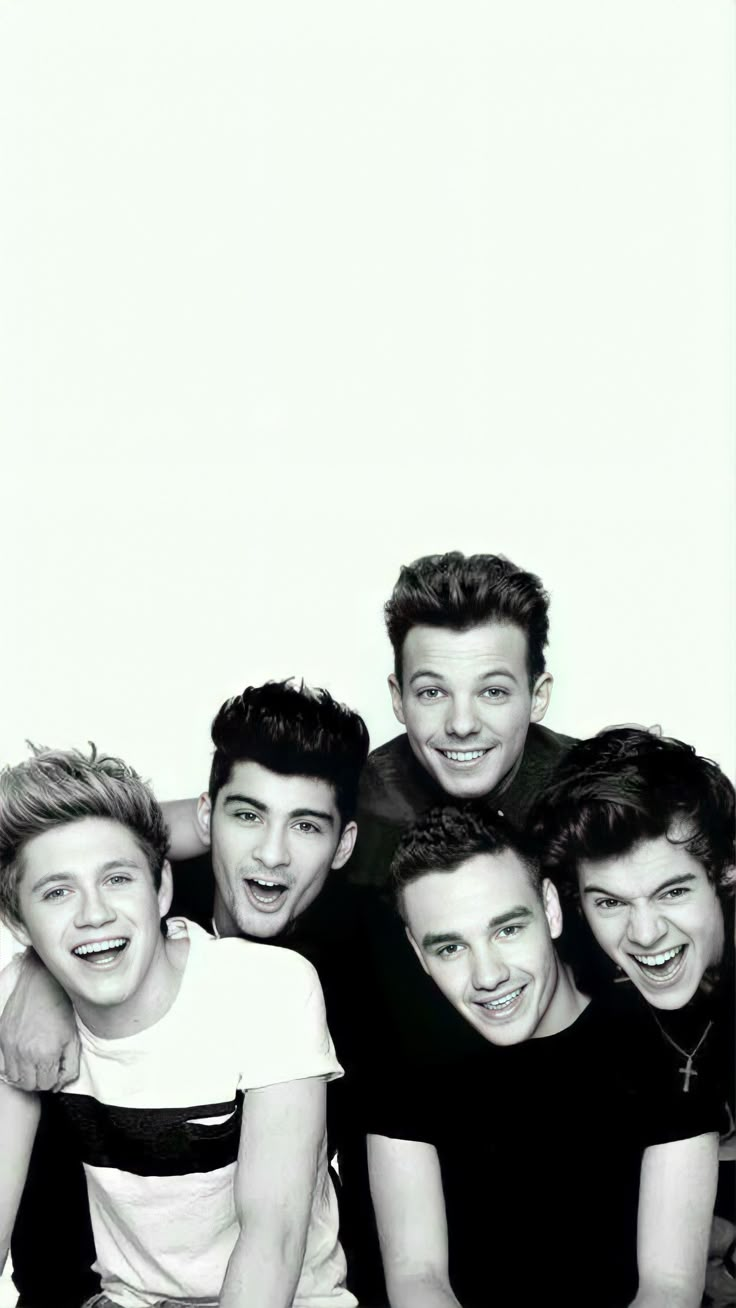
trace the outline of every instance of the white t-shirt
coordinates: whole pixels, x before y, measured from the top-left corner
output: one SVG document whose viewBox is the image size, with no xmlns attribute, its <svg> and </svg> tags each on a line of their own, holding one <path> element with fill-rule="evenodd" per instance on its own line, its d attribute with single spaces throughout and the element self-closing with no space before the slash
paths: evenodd
<svg viewBox="0 0 736 1308">
<path fill-rule="evenodd" d="M 182 918 L 169 920 L 169 936 L 189 936 L 190 947 L 177 998 L 167 1013 L 154 1025 L 130 1037 L 99 1039 L 78 1020 L 82 1048 L 79 1078 L 55 1098 L 79 1141 L 86 1174 L 99 1271 L 104 1292 L 123 1308 L 143 1308 L 162 1298 L 217 1300 L 239 1229 L 233 1190 L 241 1117 L 249 1089 L 304 1078 L 334 1079 L 342 1074 L 329 1034 L 319 980 L 311 964 L 295 952 L 230 938 L 216 941 L 196 925 Z M 294 1302 L 295 1308 L 352 1308 L 356 1301 L 345 1286 L 345 1261 L 337 1236 L 337 1205 L 328 1171 L 326 1137 L 322 1144 L 303 1267 Z M 0 977 L 0 1008 L 13 987 L 13 962 Z"/>
</svg>

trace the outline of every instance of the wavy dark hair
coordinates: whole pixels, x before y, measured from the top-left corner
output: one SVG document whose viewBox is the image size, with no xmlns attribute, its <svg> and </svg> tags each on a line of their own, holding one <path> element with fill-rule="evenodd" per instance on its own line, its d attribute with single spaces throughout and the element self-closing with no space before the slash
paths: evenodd
<svg viewBox="0 0 736 1308">
<path fill-rule="evenodd" d="M 220 789 L 228 782 L 234 764 L 250 760 L 280 775 L 300 775 L 325 781 L 333 787 L 337 806 L 343 825 L 355 817 L 359 780 L 369 749 L 369 730 L 359 714 L 334 700 L 327 691 L 286 680 L 281 682 L 268 682 L 258 687 L 249 687 L 223 704 L 212 723 L 211 736 L 215 748 L 210 772 L 209 793 L 213 808 Z"/>
<path fill-rule="evenodd" d="M 540 879 L 537 864 L 528 841 L 500 815 L 493 817 L 484 813 L 477 807 L 469 804 L 462 807 L 451 805 L 433 807 L 403 833 L 391 861 L 390 873 L 397 906 L 403 917 L 402 894 L 405 887 L 424 876 L 434 872 L 453 872 L 470 859 L 482 854 L 497 855 L 509 850 L 515 853 L 524 866 L 535 890 L 540 893 Z"/>
<path fill-rule="evenodd" d="M 529 814 L 529 829 L 544 875 L 551 877 L 567 897 L 577 897 L 577 866 L 582 859 L 594 862 L 628 852 L 640 842 L 663 836 L 686 849 L 702 866 L 722 897 L 732 889 L 728 874 L 736 862 L 734 838 L 734 787 L 714 762 L 697 754 L 691 745 L 637 728 L 616 727 L 575 745 L 567 754 Z"/>
<path fill-rule="evenodd" d="M 395 675 L 402 685 L 402 653 L 405 640 L 411 628 L 421 624 L 463 631 L 486 622 L 517 625 L 524 633 L 527 641 L 527 669 L 530 688 L 545 670 L 544 650 L 548 640 L 548 615 L 549 597 L 537 575 L 521 569 L 502 555 L 478 554 L 469 556 L 456 552 L 425 556 L 402 568 L 391 596 L 384 608 L 387 629 L 394 653 Z"/>
<path fill-rule="evenodd" d="M 98 753 L 92 743 L 88 755 L 78 750 L 53 750 L 32 746 L 31 758 L 0 771 L 0 913 L 7 921 L 20 924 L 18 892 L 23 869 L 23 851 L 29 840 L 54 828 L 92 817 L 107 818 L 128 828 L 147 859 L 156 889 L 160 886 L 162 869 L 168 851 L 168 832 L 161 809 L 148 786 L 131 767 L 118 758 Z"/>
</svg>

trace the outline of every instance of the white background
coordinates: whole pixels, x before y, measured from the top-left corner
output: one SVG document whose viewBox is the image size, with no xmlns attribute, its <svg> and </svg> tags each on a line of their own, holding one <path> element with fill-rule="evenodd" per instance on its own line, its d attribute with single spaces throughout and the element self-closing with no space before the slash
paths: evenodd
<svg viewBox="0 0 736 1308">
<path fill-rule="evenodd" d="M 4 442 L 2 541 L 4 632 L 0 646 L 0 757 L 13 763 L 25 754 L 25 738 L 55 746 L 93 741 L 137 765 L 165 798 L 196 791 L 207 782 L 210 718 L 226 695 L 271 676 L 304 675 L 362 710 L 376 745 L 395 731 L 384 680 L 391 663 L 381 612 L 402 561 L 451 548 L 502 552 L 541 575 L 552 594 L 553 727 L 581 735 L 618 721 L 658 722 L 734 772 L 733 605 L 733 5 L 715 0 L 528 1 L 390 0 L 210 5 L 189 0 L 5 0 L 0 16 L 2 434 Z"/>
<path fill-rule="evenodd" d="M 17 762 L 27 739 L 60 746 L 94 741 L 134 763 L 166 798 L 197 790 L 207 781 L 209 720 L 225 696 L 268 677 L 302 674 L 362 709 L 377 744 L 394 732 L 384 681 L 391 662 L 380 612 L 402 562 L 443 549 L 499 551 L 541 574 L 553 594 L 550 666 L 558 677 L 549 725 L 586 734 L 612 721 L 658 722 L 734 771 L 733 594 L 733 6 L 725 0 L 503 0 L 350 0 L 207 4 L 184 0 L 4 0 L 0 12 L 0 315 L 3 631 L 0 647 L 0 758 Z"/>
</svg>

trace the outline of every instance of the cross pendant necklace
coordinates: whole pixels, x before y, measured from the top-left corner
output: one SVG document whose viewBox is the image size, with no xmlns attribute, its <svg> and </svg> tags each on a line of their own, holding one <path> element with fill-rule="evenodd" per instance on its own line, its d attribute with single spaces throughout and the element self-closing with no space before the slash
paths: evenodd
<svg viewBox="0 0 736 1308">
<path fill-rule="evenodd" d="M 654 1019 L 662 1034 L 671 1046 L 686 1059 L 685 1066 L 678 1069 L 679 1074 L 683 1076 L 682 1090 L 684 1094 L 689 1092 L 691 1078 L 698 1075 L 693 1066 L 693 1060 L 703 1044 L 713 1024 L 713 1020 L 709 1021 L 700 1039 L 691 1053 L 681 1048 L 666 1031 L 652 1011 Z"/>
</svg>

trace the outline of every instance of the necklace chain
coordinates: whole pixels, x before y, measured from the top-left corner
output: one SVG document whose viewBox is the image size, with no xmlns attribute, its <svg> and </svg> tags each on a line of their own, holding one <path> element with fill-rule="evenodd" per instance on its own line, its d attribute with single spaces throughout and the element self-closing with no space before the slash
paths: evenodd
<svg viewBox="0 0 736 1308">
<path fill-rule="evenodd" d="M 708 1023 L 697 1044 L 691 1052 L 684 1049 L 670 1036 L 654 1013 L 650 1012 L 661 1033 L 668 1042 L 686 1061 L 685 1066 L 679 1069 L 681 1075 L 683 1075 L 684 1081 L 682 1089 L 684 1093 L 689 1093 L 690 1079 L 698 1074 L 692 1066 L 695 1057 L 703 1044 L 713 1025 L 712 1018 Z"/>
</svg>

